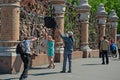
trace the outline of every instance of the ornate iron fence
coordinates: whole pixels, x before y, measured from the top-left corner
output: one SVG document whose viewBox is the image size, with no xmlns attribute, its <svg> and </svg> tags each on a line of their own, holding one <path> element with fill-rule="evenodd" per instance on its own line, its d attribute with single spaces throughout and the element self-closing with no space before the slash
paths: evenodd
<svg viewBox="0 0 120 80">
<path fill-rule="evenodd" d="M 34 36 L 38 37 L 39 39 L 31 45 L 32 52 L 37 54 L 41 52 L 40 51 L 37 47 L 41 46 L 40 45 L 40 43 L 43 37 L 42 32 L 42 30 L 45 30 L 47 34 L 48 33 L 50 35 L 52 35 L 52 29 L 49 29 L 44 26 L 44 11 L 45 7 L 44 6 L 41 2 L 37 0 L 38 2 L 36 4 L 28 3 L 27 6 L 22 5 L 20 9 L 21 13 L 20 11 L 20 32 L 19 39 L 22 40 L 23 40 L 24 37 L 27 36 L 29 37 Z"/>
</svg>

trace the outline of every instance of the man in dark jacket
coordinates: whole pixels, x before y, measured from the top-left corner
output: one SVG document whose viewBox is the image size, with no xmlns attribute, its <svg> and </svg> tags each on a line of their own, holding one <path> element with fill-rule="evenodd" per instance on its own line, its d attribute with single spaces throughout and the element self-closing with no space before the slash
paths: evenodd
<svg viewBox="0 0 120 80">
<path fill-rule="evenodd" d="M 61 73 L 65 73 L 66 71 L 66 66 L 67 58 L 69 63 L 69 68 L 68 73 L 71 73 L 73 71 L 71 70 L 72 64 L 72 55 L 74 42 L 73 36 L 73 32 L 71 31 L 69 31 L 68 34 L 68 36 L 63 36 L 59 31 L 60 36 L 64 41 L 64 52 L 63 56 L 64 58 L 63 63 L 63 67 Z"/>
</svg>

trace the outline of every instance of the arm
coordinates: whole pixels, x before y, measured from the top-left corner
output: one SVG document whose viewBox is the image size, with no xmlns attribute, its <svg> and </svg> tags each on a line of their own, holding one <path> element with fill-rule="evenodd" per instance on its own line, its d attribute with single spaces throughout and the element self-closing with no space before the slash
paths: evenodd
<svg viewBox="0 0 120 80">
<path fill-rule="evenodd" d="M 35 41 L 39 38 L 35 37 L 34 37 L 30 40 Z"/>
<path fill-rule="evenodd" d="M 58 32 L 61 38 L 65 40 L 66 37 L 62 35 L 60 31 L 57 29 Z"/>
</svg>

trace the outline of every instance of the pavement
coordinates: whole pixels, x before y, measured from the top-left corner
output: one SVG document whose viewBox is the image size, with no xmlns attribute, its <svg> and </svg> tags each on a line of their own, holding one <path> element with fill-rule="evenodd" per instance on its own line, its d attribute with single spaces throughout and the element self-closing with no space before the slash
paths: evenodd
<svg viewBox="0 0 120 80">
<path fill-rule="evenodd" d="M 60 72 L 62 68 L 62 63 L 55 63 L 56 65 L 55 69 L 48 69 L 47 66 L 49 65 L 44 65 L 35 67 L 30 69 L 29 72 L 29 74 L 27 80 L 120 80 L 120 59 L 114 58 L 110 58 L 110 62 L 107 66 L 107 64 L 103 65 L 101 63 L 101 58 L 82 58 L 78 59 L 74 59 L 72 65 L 73 65 L 72 69 L 72 73 L 60 73 Z M 0 80 L 19 80 L 19 78 L 21 74 L 21 72 L 13 74 L 0 74 Z"/>
</svg>

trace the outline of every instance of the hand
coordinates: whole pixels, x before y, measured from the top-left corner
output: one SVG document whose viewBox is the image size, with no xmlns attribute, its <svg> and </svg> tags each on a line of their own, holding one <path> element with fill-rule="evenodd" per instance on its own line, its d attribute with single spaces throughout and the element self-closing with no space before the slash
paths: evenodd
<svg viewBox="0 0 120 80">
<path fill-rule="evenodd" d="M 56 30 L 57 32 L 61 32 L 60 31 L 57 27 Z"/>
<path fill-rule="evenodd" d="M 34 37 L 30 40 L 35 41 L 39 38 L 35 37 Z"/>
</svg>

